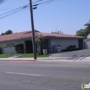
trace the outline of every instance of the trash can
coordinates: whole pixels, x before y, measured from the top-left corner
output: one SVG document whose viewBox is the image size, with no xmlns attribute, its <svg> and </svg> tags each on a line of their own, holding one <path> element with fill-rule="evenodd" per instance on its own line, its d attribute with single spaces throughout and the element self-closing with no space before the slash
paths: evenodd
<svg viewBox="0 0 90 90">
<path fill-rule="evenodd" d="M 44 55 L 47 54 L 47 49 L 43 49 L 43 53 Z"/>
</svg>

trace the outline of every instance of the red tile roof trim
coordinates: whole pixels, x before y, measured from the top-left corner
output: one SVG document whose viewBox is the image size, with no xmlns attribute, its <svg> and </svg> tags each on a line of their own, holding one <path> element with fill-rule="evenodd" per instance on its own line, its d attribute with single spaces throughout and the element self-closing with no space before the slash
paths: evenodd
<svg viewBox="0 0 90 90">
<path fill-rule="evenodd" d="M 24 32 L 17 33 L 13 34 L 5 35 L 0 36 L 0 42 L 8 41 L 17 40 L 21 39 L 28 38 L 32 37 L 32 32 L 30 31 L 26 31 Z M 49 33 L 45 33 L 37 32 L 36 30 L 35 35 L 35 36 L 42 35 L 44 37 L 51 37 L 64 38 L 79 38 L 84 39 L 84 37 L 80 36 L 69 35 L 65 34 L 55 34 Z"/>
</svg>

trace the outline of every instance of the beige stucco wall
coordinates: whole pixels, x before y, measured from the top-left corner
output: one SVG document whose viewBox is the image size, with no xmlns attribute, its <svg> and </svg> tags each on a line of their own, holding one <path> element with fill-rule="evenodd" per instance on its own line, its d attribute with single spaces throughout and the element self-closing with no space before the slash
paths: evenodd
<svg viewBox="0 0 90 90">
<path fill-rule="evenodd" d="M 77 49 L 78 47 L 78 39 L 51 39 L 50 41 L 50 45 L 49 45 L 52 49 L 53 47 L 53 46 L 57 45 L 61 45 L 61 50 L 65 49 L 69 46 L 72 45 L 76 45 Z"/>
<path fill-rule="evenodd" d="M 49 42 L 49 48 L 53 49 L 53 46 L 60 45 L 61 45 L 60 49 L 61 47 L 61 50 L 68 48 L 67 47 L 71 45 L 76 45 L 77 49 L 78 47 L 78 39 L 50 39 Z M 3 49 L 3 53 L 16 53 L 15 48 L 14 46 L 8 47 L 6 46 L 9 45 L 12 43 L 15 45 L 20 44 L 24 44 L 24 50 L 26 50 L 25 45 L 25 41 L 23 40 L 19 40 L 21 41 L 14 41 L 2 43 L 0 43 L 0 47 Z"/>
<path fill-rule="evenodd" d="M 1 43 L 0 44 L 1 49 L 2 47 L 3 53 L 7 54 L 8 53 L 16 53 L 15 48 L 15 47 L 11 45 L 13 43 L 15 45 L 20 44 L 24 44 L 24 50 L 25 48 L 25 42 L 22 40 L 18 41 L 11 41 L 7 42 L 3 43 L 5 42 Z M 7 45 L 8 45 L 8 46 L 7 47 Z"/>
</svg>

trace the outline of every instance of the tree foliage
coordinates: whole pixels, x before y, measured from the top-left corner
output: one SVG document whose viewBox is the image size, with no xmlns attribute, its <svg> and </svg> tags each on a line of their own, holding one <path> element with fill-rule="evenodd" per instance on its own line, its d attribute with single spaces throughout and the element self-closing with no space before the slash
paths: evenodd
<svg viewBox="0 0 90 90">
<path fill-rule="evenodd" d="M 90 21 L 83 26 L 86 26 L 85 30 L 90 34 Z"/>
<path fill-rule="evenodd" d="M 0 54 L 4 53 L 3 52 L 1 46 L 0 49 Z"/>
<path fill-rule="evenodd" d="M 13 33 L 12 30 L 8 30 L 4 33 L 7 34 L 12 34 Z"/>
<path fill-rule="evenodd" d="M 19 44 L 15 46 L 15 49 L 17 53 L 24 53 L 24 45 L 23 44 Z"/>
<path fill-rule="evenodd" d="M 37 48 L 38 54 L 41 54 L 41 45 L 43 41 L 43 39 L 42 35 L 39 35 L 35 40 L 35 41 L 37 44 Z"/>
<path fill-rule="evenodd" d="M 13 34 L 13 31 L 11 30 L 7 30 L 7 31 L 1 34 L 2 35 Z"/>
<path fill-rule="evenodd" d="M 76 35 L 79 36 L 86 36 L 85 30 L 83 29 L 79 29 L 81 30 L 76 31 Z"/>
<path fill-rule="evenodd" d="M 77 31 L 76 30 L 76 35 L 79 36 L 83 36 L 87 38 L 87 37 L 90 33 L 90 21 L 84 25 L 85 27 L 85 29 L 81 29 Z"/>
<path fill-rule="evenodd" d="M 42 35 L 39 35 L 35 40 L 35 41 L 38 45 L 42 45 L 41 44 L 43 40 L 43 39 Z"/>
</svg>

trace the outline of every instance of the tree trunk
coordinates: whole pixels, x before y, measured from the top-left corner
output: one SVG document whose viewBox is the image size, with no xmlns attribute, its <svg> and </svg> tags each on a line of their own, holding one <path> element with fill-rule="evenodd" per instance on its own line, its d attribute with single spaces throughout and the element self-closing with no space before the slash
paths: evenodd
<svg viewBox="0 0 90 90">
<path fill-rule="evenodd" d="M 41 54 L 41 46 L 39 44 L 37 47 L 38 54 Z"/>
</svg>

